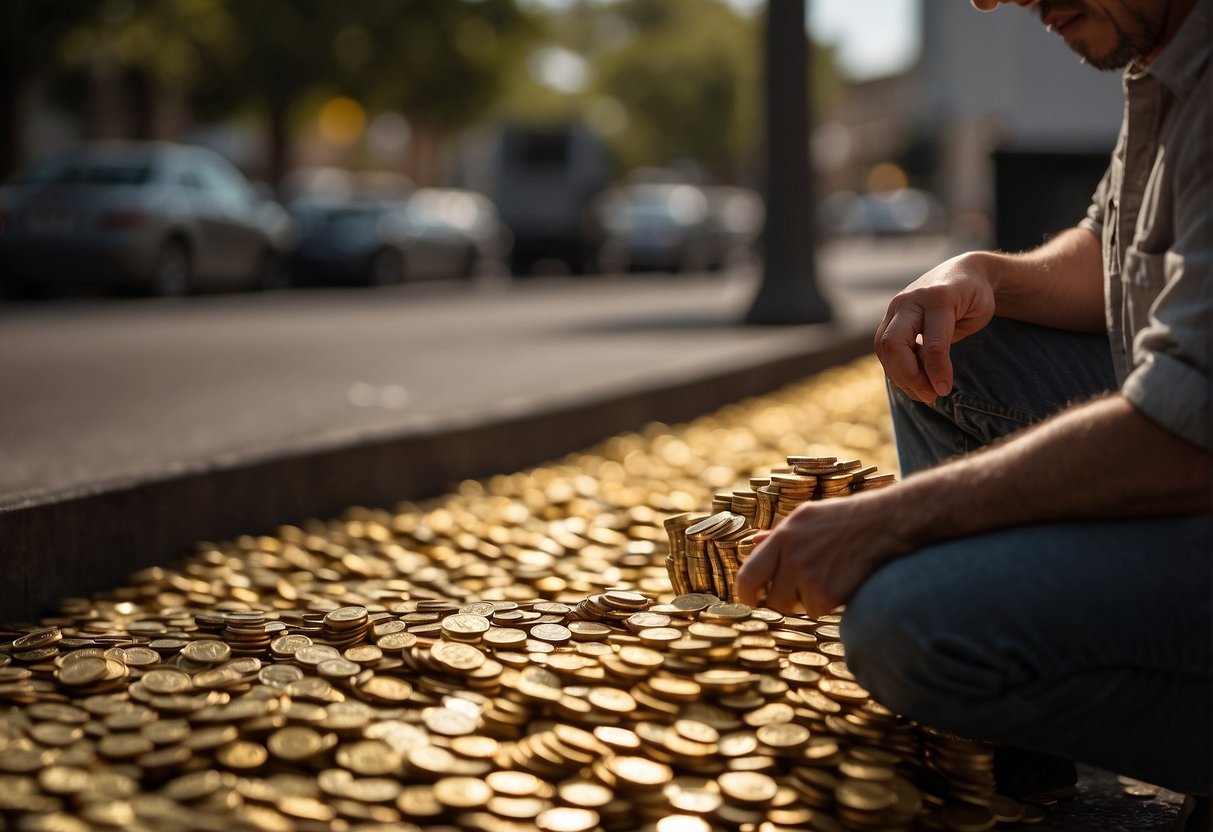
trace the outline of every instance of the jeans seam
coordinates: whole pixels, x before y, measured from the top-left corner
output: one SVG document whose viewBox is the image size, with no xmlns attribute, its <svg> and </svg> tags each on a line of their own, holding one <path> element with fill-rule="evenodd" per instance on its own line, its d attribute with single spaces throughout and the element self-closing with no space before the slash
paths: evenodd
<svg viewBox="0 0 1213 832">
<path fill-rule="evenodd" d="M 961 393 L 955 393 L 949 398 L 953 422 L 959 426 L 963 424 L 967 433 L 980 431 L 980 427 L 972 417 L 965 415 L 965 413 L 977 414 L 1005 419 L 1025 427 L 1037 421 L 1036 417 L 1029 413 L 993 402 L 971 398 Z M 991 437 L 982 437 L 984 441 L 989 441 Z"/>
</svg>

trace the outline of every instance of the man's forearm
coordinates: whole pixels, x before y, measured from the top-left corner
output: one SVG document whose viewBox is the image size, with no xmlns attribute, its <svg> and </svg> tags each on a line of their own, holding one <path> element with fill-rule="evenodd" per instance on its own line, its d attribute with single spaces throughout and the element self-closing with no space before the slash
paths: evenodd
<svg viewBox="0 0 1213 832">
<path fill-rule="evenodd" d="M 985 266 L 994 290 L 995 312 L 1001 316 L 1070 331 L 1100 332 L 1105 330 L 1102 265 L 1099 240 L 1085 228 L 1070 228 L 1034 250 L 1019 254 L 984 252 L 973 255 Z"/>
<path fill-rule="evenodd" d="M 1070 409 L 995 446 L 908 478 L 888 493 L 895 523 L 911 547 L 943 539 L 1037 522 L 1135 516 L 1183 515 L 1210 511 L 1210 459 L 1208 451 L 1195 447 L 1149 420 L 1121 395 L 1111 395 Z"/>
</svg>

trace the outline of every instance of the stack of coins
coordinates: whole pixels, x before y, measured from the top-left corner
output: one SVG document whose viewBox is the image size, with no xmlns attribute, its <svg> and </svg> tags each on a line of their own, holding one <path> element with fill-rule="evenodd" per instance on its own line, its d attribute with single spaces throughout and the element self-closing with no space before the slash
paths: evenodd
<svg viewBox="0 0 1213 832">
<path fill-rule="evenodd" d="M 751 490 L 717 493 L 712 502 L 713 514 L 706 516 L 679 514 L 664 521 L 670 549 L 665 563 L 671 584 L 678 593 L 711 592 L 735 601 L 735 574 L 752 549 L 754 532 L 773 528 L 804 502 L 829 499 L 886 486 L 894 482 L 894 475 L 877 475 L 875 466 L 863 467 L 859 459 L 839 461 L 837 457 L 788 456 L 788 467 L 773 471 L 768 478 L 750 478 Z"/>
<path fill-rule="evenodd" d="M 323 627 L 322 635 L 323 643 L 339 650 L 362 641 L 370 625 L 369 612 L 364 606 L 352 605 L 336 608 L 326 613 L 322 619 Z"/>
</svg>

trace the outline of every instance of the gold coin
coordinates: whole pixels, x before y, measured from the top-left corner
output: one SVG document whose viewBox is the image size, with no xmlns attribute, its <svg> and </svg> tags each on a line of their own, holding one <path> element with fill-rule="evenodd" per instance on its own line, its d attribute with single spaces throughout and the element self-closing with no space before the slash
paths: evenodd
<svg viewBox="0 0 1213 832">
<path fill-rule="evenodd" d="M 362 669 L 360 665 L 342 658 L 335 658 L 322 661 L 315 667 L 321 676 L 330 679 L 348 679 L 358 674 Z"/>
<path fill-rule="evenodd" d="M 989 806 L 995 820 L 1000 823 L 1017 823 L 1024 818 L 1024 807 L 1016 801 L 1003 795 L 995 795 Z"/>
<path fill-rule="evenodd" d="M 181 655 L 185 658 L 200 664 L 217 664 L 228 660 L 231 655 L 231 649 L 226 643 L 216 640 L 199 640 L 188 643 L 181 651 Z"/>
<path fill-rule="evenodd" d="M 951 805 L 944 808 L 943 813 L 943 819 L 948 828 L 957 832 L 985 832 L 995 826 L 997 822 L 993 814 L 988 808 L 972 805 Z"/>
<path fill-rule="evenodd" d="M 406 819 L 428 820 L 437 817 L 446 811 L 446 807 L 437 800 L 431 786 L 419 785 L 405 787 L 397 799 L 396 806 Z"/>
<path fill-rule="evenodd" d="M 750 618 L 752 614 L 752 608 L 747 605 L 739 603 L 720 603 L 711 605 L 703 611 L 703 620 L 717 619 L 721 620 L 740 621 Z"/>
<path fill-rule="evenodd" d="M 55 626 L 46 628 L 38 629 L 14 639 L 11 643 L 12 649 L 16 652 L 22 652 L 43 649 L 61 641 L 63 637 L 61 629 Z"/>
<path fill-rule="evenodd" d="M 356 774 L 364 776 L 384 776 L 398 772 L 402 761 L 400 755 L 387 744 L 378 740 L 366 740 L 360 742 L 338 745 L 336 755 L 336 760 L 338 764 Z"/>
<path fill-rule="evenodd" d="M 567 805 L 592 809 L 601 809 L 615 800 L 614 792 L 596 781 L 580 779 L 571 779 L 563 781 L 557 785 L 557 793 L 561 801 Z"/>
<path fill-rule="evenodd" d="M 721 791 L 725 798 L 744 805 L 763 805 L 774 799 L 778 786 L 772 778 L 759 772 L 743 771 L 730 771 L 720 775 L 717 779 Z"/>
<path fill-rule="evenodd" d="M 649 605 L 649 599 L 642 594 L 629 591 L 615 590 L 604 593 L 604 598 L 608 603 L 624 607 L 639 607 Z"/>
<path fill-rule="evenodd" d="M 526 797 L 531 796 L 543 790 L 543 781 L 531 774 L 519 771 L 494 771 L 485 778 L 486 785 L 496 794 L 511 797 Z"/>
<path fill-rule="evenodd" d="M 720 738 L 720 732 L 715 728 L 700 721 L 689 719 L 679 719 L 674 722 L 672 728 L 681 736 L 692 741 L 702 743 L 717 743 Z"/>
<path fill-rule="evenodd" d="M 706 609 L 711 605 L 720 603 L 721 599 L 713 595 L 702 593 L 691 593 L 676 597 L 671 603 L 676 608 L 685 612 L 699 612 Z"/>
<path fill-rule="evenodd" d="M 433 786 L 434 798 L 445 807 L 458 810 L 482 809 L 494 795 L 493 789 L 483 780 L 472 777 L 455 776 L 442 778 L 435 782 Z"/>
<path fill-rule="evenodd" d="M 868 691 L 856 683 L 839 679 L 823 678 L 818 683 L 819 690 L 828 697 L 842 701 L 860 701 L 868 699 L 870 695 Z"/>
<path fill-rule="evenodd" d="M 104 736 L 98 741 L 97 748 L 98 754 L 109 759 L 118 760 L 130 759 L 153 750 L 153 743 L 140 733 L 116 733 Z"/>
<path fill-rule="evenodd" d="M 637 634 L 641 641 L 649 645 L 662 645 L 677 641 L 682 638 L 683 633 L 677 629 L 669 627 L 660 627 L 642 630 Z"/>
<path fill-rule="evenodd" d="M 270 649 L 276 654 L 282 656 L 293 656 L 300 648 L 313 645 L 313 641 L 308 636 L 297 634 L 290 634 L 273 639 L 270 644 Z"/>
<path fill-rule="evenodd" d="M 81 739 L 84 735 L 84 731 L 80 726 L 51 722 L 44 722 L 33 725 L 28 731 L 30 738 L 42 746 L 57 747 L 66 747 Z"/>
<path fill-rule="evenodd" d="M 65 685 L 76 687 L 92 685 L 106 678 L 109 671 L 109 660 L 102 658 L 87 657 L 66 663 L 59 670 L 59 680 Z"/>
<path fill-rule="evenodd" d="M 1158 795 L 1161 790 L 1159 787 L 1149 784 L 1141 782 L 1126 784 L 1122 786 L 1123 793 L 1128 796 L 1139 798 L 1152 798 Z"/>
<path fill-rule="evenodd" d="M 609 759 L 606 764 L 611 773 L 616 777 L 623 788 L 646 790 L 659 789 L 672 775 L 672 770 L 666 765 L 640 756 L 616 756 Z"/>
<path fill-rule="evenodd" d="M 437 642 L 432 647 L 430 652 L 433 659 L 444 667 L 457 671 L 472 671 L 482 666 L 486 660 L 485 655 L 472 645 L 456 642 Z"/>
<path fill-rule="evenodd" d="M 756 739 L 762 744 L 779 752 L 804 748 L 810 738 L 810 730 L 800 724 L 789 722 L 782 722 L 763 725 L 756 730 Z"/>
<path fill-rule="evenodd" d="M 161 695 L 170 695 L 184 692 L 192 686 L 191 678 L 185 673 L 174 669 L 155 669 L 147 672 L 141 677 L 142 684 L 151 692 Z"/>
<path fill-rule="evenodd" d="M 431 733 L 443 736 L 459 736 L 471 734 L 476 730 L 477 720 L 466 713 L 448 708 L 427 708 L 422 713 L 423 722 Z"/>
<path fill-rule="evenodd" d="M 658 820 L 654 828 L 655 832 L 710 832 L 713 828 L 704 818 L 692 815 L 669 815 Z"/>
<path fill-rule="evenodd" d="M 535 824 L 541 832 L 591 832 L 599 826 L 600 818 L 598 813 L 589 809 L 569 807 L 555 807 L 541 812 L 535 819 Z"/>
<path fill-rule="evenodd" d="M 324 741 L 320 734 L 310 727 L 292 726 L 280 729 L 269 736 L 267 743 L 267 748 L 270 754 L 279 759 L 292 762 L 302 761 L 320 753 L 324 747 Z"/>
<path fill-rule="evenodd" d="M 376 639 L 376 644 L 381 650 L 396 653 L 409 649 L 417 644 L 418 638 L 416 634 L 407 632 L 398 632 L 385 635 Z"/>
<path fill-rule="evenodd" d="M 636 710 L 636 700 L 625 691 L 613 688 L 603 687 L 595 687 L 588 692 L 587 699 L 591 706 L 602 711 L 615 714 L 626 714 Z"/>
<path fill-rule="evenodd" d="M 313 644 L 298 648 L 294 654 L 295 660 L 306 666 L 317 667 L 321 662 L 342 658 L 340 652 L 328 645 Z"/>
<path fill-rule="evenodd" d="M 217 762 L 226 768 L 238 771 L 251 771 L 260 768 L 268 758 L 268 753 L 265 747 L 257 743 L 245 741 L 237 741 L 224 746 L 216 751 L 215 757 Z"/>
<path fill-rule="evenodd" d="M 268 665 L 260 669 L 257 679 L 261 684 L 276 688 L 284 688 L 290 684 L 302 680 L 304 676 L 303 670 L 293 665 L 280 664 L 276 665 Z"/>
<path fill-rule="evenodd" d="M 398 678 L 385 676 L 373 676 L 359 687 L 360 692 L 371 699 L 388 704 L 406 702 L 412 694 L 413 688 L 407 681 Z"/>
<path fill-rule="evenodd" d="M 357 624 L 368 619 L 368 610 L 361 606 L 346 606 L 333 610 L 326 614 L 324 620 L 326 624 L 342 628 Z"/>
<path fill-rule="evenodd" d="M 571 621 L 567 626 L 571 633 L 574 640 L 581 641 L 602 640 L 611 634 L 611 628 L 598 622 L 588 621 Z"/>
<path fill-rule="evenodd" d="M 569 642 L 572 637 L 572 633 L 567 627 L 555 623 L 551 624 L 543 624 L 537 625 L 531 628 L 530 633 L 531 638 L 557 645 L 565 644 Z"/>
<path fill-rule="evenodd" d="M 90 788 L 92 781 L 91 773 L 83 769 L 59 765 L 43 768 L 38 774 L 38 784 L 49 794 L 62 796 L 75 795 Z"/>
<path fill-rule="evenodd" d="M 835 798 L 840 805 L 860 811 L 871 812 L 880 811 L 889 807 L 895 799 L 895 793 L 886 786 L 874 782 L 854 779 L 845 779 L 840 782 L 835 790 Z"/>
<path fill-rule="evenodd" d="M 488 619 L 480 615 L 464 614 L 450 615 L 442 621 L 442 628 L 445 633 L 463 638 L 474 637 L 479 637 L 489 630 L 491 625 Z"/>
</svg>

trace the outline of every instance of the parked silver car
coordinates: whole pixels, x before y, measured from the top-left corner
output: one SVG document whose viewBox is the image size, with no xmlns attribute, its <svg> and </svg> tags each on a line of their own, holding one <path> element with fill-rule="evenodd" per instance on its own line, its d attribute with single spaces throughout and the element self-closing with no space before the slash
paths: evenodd
<svg viewBox="0 0 1213 832">
<path fill-rule="evenodd" d="M 110 142 L 84 144 L 61 150 L 32 165 L 0 189 L 0 275 L 10 289 L 29 290 L 56 283 L 102 283 L 165 296 L 180 295 L 196 289 L 258 288 L 277 285 L 284 279 L 280 259 L 291 243 L 294 228 L 284 209 L 219 155 L 204 148 L 163 142 Z"/>
<path fill-rule="evenodd" d="M 492 203 L 480 194 L 452 189 L 421 189 L 405 199 L 302 199 L 291 202 L 290 209 L 299 229 L 299 240 L 291 256 L 292 273 L 296 284 L 345 284 L 386 285 L 412 280 L 470 277 L 496 261 L 500 269 L 505 253 L 503 231 Z"/>
<path fill-rule="evenodd" d="M 621 259 L 623 265 L 632 270 L 667 270 L 677 272 L 701 271 L 713 265 L 714 251 L 708 199 L 701 188 L 688 184 L 642 183 L 622 186 L 607 193 L 601 204 L 601 214 L 607 237 L 604 247 L 612 259 Z"/>
</svg>

